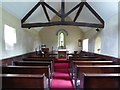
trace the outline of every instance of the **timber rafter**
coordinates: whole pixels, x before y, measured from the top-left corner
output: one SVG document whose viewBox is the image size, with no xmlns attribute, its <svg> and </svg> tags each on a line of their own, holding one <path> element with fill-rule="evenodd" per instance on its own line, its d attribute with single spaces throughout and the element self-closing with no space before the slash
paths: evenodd
<svg viewBox="0 0 120 90">
<path fill-rule="evenodd" d="M 22 28 L 26 28 L 41 27 L 53 26 L 58 25 L 64 25 L 79 26 L 87 27 L 98 28 L 104 28 L 104 21 L 96 12 L 87 2 L 81 2 L 74 7 L 69 11 L 66 13 L 65 12 L 65 4 L 64 0 L 62 0 L 61 3 L 61 13 L 60 13 L 57 11 L 52 7 L 45 2 L 38 2 L 25 16 L 21 21 L 21 26 Z M 92 23 L 82 22 L 76 22 L 77 18 L 79 17 L 83 7 L 86 6 L 101 23 L 101 24 Z M 25 23 L 25 22 L 31 15 L 40 5 L 42 6 L 43 10 L 48 21 L 49 22 L 44 23 L 40 22 L 41 23 L 35 23 L 37 22 L 33 23 Z M 49 15 L 46 8 L 47 8 L 52 11 L 56 15 L 61 18 L 61 21 L 51 22 Z M 77 9 L 78 7 L 78 10 L 75 16 L 73 21 L 65 21 L 65 18 L 70 14 Z"/>
</svg>

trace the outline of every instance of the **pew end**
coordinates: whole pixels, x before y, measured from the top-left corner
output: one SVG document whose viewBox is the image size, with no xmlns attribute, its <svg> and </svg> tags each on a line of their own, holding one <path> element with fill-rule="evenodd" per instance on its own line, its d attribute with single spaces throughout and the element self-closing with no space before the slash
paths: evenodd
<svg viewBox="0 0 120 90">
<path fill-rule="evenodd" d="M 101 90 L 106 89 L 119 90 L 120 88 L 120 73 L 116 74 L 112 73 L 113 74 L 91 74 L 85 73 L 87 74 L 83 73 L 80 77 L 80 86 L 77 88 L 84 90 L 90 90 L 88 89 L 93 90 L 100 89 Z"/>
<path fill-rule="evenodd" d="M 49 87 L 46 86 L 47 80 L 45 74 L 39 75 L 35 75 L 31 74 L 27 75 L 29 74 L 0 74 L 0 76 L 2 79 L 2 89 L 5 90 L 44 90 Z"/>
</svg>

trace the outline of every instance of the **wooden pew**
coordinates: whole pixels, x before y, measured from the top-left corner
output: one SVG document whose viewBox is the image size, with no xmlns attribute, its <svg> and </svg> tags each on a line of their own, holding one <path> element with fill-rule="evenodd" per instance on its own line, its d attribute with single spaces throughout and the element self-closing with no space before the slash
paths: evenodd
<svg viewBox="0 0 120 90">
<path fill-rule="evenodd" d="M 26 58 L 23 58 L 23 61 L 54 61 L 55 59 L 55 57 L 30 57 Z"/>
<path fill-rule="evenodd" d="M 120 73 L 120 65 L 93 65 L 95 66 L 91 65 L 77 65 L 75 69 L 75 85 L 77 85 L 77 79 L 80 78 L 79 76 L 84 73 L 100 73 L 98 74 L 105 73 Z"/>
<path fill-rule="evenodd" d="M 48 66 L 49 65 L 50 66 L 50 70 L 51 74 L 52 74 L 54 70 L 53 69 L 53 65 L 52 61 L 15 61 L 14 60 L 13 65 L 24 66 Z"/>
<path fill-rule="evenodd" d="M 73 66 L 78 65 L 110 65 L 114 63 L 113 61 L 73 61 Z"/>
<path fill-rule="evenodd" d="M 35 75 L 31 74 L 33 75 L 29 74 L 0 74 L 0 78 L 2 78 L 2 90 L 45 90 L 47 88 L 46 85 L 46 80 L 47 82 L 45 75 L 44 74 L 40 75 Z"/>
<path fill-rule="evenodd" d="M 85 61 L 83 60 L 88 61 L 104 61 L 106 60 L 101 58 L 89 56 L 84 56 L 82 57 L 70 57 L 69 60 L 72 61 L 77 61 L 75 60 L 79 61 L 77 60 L 81 61 Z"/>
<path fill-rule="evenodd" d="M 73 61 L 71 66 L 72 70 L 71 69 L 72 75 L 73 78 L 73 75 L 75 68 L 76 65 L 112 65 L 113 63 L 113 61 Z"/>
<path fill-rule="evenodd" d="M 50 75 L 51 77 L 50 71 L 50 67 L 48 66 L 0 66 L 1 69 L 2 67 L 2 73 L 5 74 L 43 74 L 43 72 L 48 79 L 48 84 L 50 87 Z"/>
<path fill-rule="evenodd" d="M 96 57 L 88 56 L 85 56 L 81 57 L 70 57 L 69 59 L 70 63 L 71 73 L 73 73 L 72 69 L 73 71 L 73 65 L 74 63 L 72 62 L 77 61 L 75 62 L 80 61 L 105 61 L 105 59 L 98 58 Z"/>
<path fill-rule="evenodd" d="M 120 88 L 120 73 L 116 73 L 118 74 L 82 74 L 80 77 L 81 82 L 80 83 L 79 89 L 86 90 L 119 90 Z"/>
</svg>

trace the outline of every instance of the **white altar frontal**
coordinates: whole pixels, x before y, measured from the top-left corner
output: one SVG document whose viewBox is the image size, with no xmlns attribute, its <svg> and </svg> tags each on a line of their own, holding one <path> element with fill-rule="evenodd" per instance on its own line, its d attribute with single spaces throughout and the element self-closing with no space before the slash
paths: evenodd
<svg viewBox="0 0 120 90">
<path fill-rule="evenodd" d="M 67 51 L 68 53 L 67 49 L 58 49 L 58 58 L 66 58 L 67 56 Z"/>
</svg>

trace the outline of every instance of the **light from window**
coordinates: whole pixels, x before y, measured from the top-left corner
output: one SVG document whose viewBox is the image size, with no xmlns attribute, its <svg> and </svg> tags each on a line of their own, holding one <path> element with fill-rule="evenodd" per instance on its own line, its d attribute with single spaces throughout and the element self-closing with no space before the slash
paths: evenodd
<svg viewBox="0 0 120 90">
<path fill-rule="evenodd" d="M 58 40 L 59 38 L 58 42 L 59 44 L 59 48 L 64 48 L 65 44 L 64 39 L 65 41 L 65 37 L 63 32 L 60 32 L 59 35 Z"/>
<path fill-rule="evenodd" d="M 16 43 L 16 29 L 5 24 L 4 27 L 4 35 L 5 45 L 5 49 L 8 50 L 13 50 L 14 46 Z"/>
<path fill-rule="evenodd" d="M 64 34 L 62 33 L 60 33 L 60 46 L 64 46 Z"/>
<path fill-rule="evenodd" d="M 87 53 L 88 49 L 88 39 L 84 39 L 83 42 L 83 51 L 86 51 Z"/>
<path fill-rule="evenodd" d="M 100 53 L 101 51 L 101 38 L 98 36 L 95 40 L 95 48 L 94 52 L 96 53 Z"/>
</svg>

